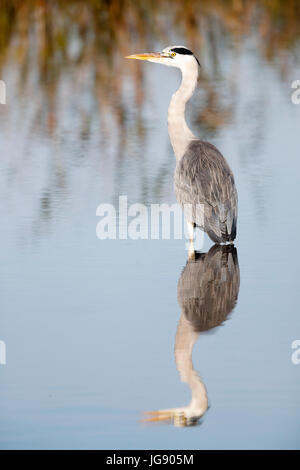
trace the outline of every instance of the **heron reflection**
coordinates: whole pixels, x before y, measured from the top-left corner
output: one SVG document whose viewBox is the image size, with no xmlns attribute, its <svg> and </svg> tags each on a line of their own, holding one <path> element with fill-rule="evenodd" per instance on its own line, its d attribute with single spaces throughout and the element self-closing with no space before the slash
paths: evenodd
<svg viewBox="0 0 300 470">
<path fill-rule="evenodd" d="M 191 402 L 186 406 L 146 412 L 148 416 L 144 421 L 150 422 L 171 421 L 178 426 L 188 426 L 198 424 L 200 419 L 208 409 L 208 400 L 206 386 L 194 368 L 192 360 L 192 351 L 200 333 L 214 329 L 222 324 L 236 305 L 239 289 L 240 279 L 237 252 L 235 246 L 225 245 L 215 245 L 206 253 L 196 253 L 195 258 L 188 260 L 178 282 L 178 300 L 181 310 L 181 314 L 177 329 L 175 341 L 175 360 L 181 381 L 186 382 L 191 390 Z"/>
</svg>

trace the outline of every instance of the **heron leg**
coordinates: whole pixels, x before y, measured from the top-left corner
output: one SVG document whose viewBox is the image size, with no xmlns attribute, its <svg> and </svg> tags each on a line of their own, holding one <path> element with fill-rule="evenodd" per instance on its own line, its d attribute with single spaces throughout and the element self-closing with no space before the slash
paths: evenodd
<svg viewBox="0 0 300 470">
<path fill-rule="evenodd" d="M 195 224 L 187 221 L 188 232 L 189 236 L 189 240 L 188 255 L 188 259 L 191 260 L 195 259 L 194 239 L 194 232 Z"/>
</svg>

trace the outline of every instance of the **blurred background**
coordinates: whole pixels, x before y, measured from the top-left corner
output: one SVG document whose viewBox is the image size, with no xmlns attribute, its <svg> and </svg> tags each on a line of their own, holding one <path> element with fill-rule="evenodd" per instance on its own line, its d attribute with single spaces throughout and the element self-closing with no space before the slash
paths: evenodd
<svg viewBox="0 0 300 470">
<path fill-rule="evenodd" d="M 0 79 L 6 81 L 6 105 L 0 105 L 0 212 L 1 216 L 0 293 L 1 301 L 0 338 L 7 346 L 7 365 L 0 367 L 0 447 L 10 448 L 299 448 L 300 388 L 300 367 L 291 363 L 291 342 L 300 337 L 296 295 L 299 286 L 297 242 L 300 228 L 297 206 L 299 198 L 299 143 L 300 107 L 291 102 L 292 82 L 300 77 L 300 3 L 296 0 L 172 0 L 106 0 L 66 1 L 0 0 Z M 168 45 L 189 46 L 201 63 L 198 88 L 188 107 L 187 117 L 196 135 L 215 144 L 226 157 L 234 173 L 239 195 L 239 218 L 237 247 L 241 276 L 238 304 L 223 326 L 209 334 L 201 333 L 194 350 L 194 363 L 206 385 L 211 406 L 200 427 L 146 426 L 139 422 L 140 411 L 174 407 L 190 400 L 189 388 L 180 382 L 175 366 L 174 343 L 180 311 L 177 301 L 177 284 L 187 257 L 184 240 L 97 240 L 96 235 L 96 207 L 103 202 L 116 203 L 120 194 L 128 196 L 129 203 L 175 203 L 173 187 L 174 158 L 167 133 L 167 108 L 171 96 L 180 83 L 179 71 L 155 64 L 124 60 L 131 53 L 159 51 Z M 204 251 L 211 245 L 207 239 Z"/>
</svg>

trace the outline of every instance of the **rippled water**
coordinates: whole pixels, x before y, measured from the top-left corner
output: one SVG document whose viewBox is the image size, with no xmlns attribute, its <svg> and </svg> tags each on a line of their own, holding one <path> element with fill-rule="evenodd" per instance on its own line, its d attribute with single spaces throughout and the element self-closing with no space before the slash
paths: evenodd
<svg viewBox="0 0 300 470">
<path fill-rule="evenodd" d="M 292 363 L 292 342 L 300 338 L 298 298 L 299 280 L 299 256 L 298 243 L 300 227 L 297 207 L 300 180 L 299 145 L 300 107 L 291 103 L 291 82 L 300 77 L 292 63 L 290 51 L 284 54 L 284 71 L 276 59 L 271 64 L 261 53 L 256 39 L 251 36 L 241 40 L 237 53 L 230 41 L 218 44 L 220 53 L 216 69 L 209 52 L 201 51 L 203 74 L 187 115 L 196 134 L 216 145 L 226 157 L 234 173 L 239 195 L 239 215 L 236 253 L 201 254 L 194 264 L 188 264 L 184 240 L 99 240 L 96 236 L 96 207 L 103 202 L 116 203 L 119 195 L 127 195 L 130 203 L 175 203 L 173 187 L 174 158 L 168 139 L 166 119 L 169 99 L 179 82 L 177 71 L 153 64 L 119 62 L 125 80 L 120 84 L 122 100 L 113 111 L 91 85 L 91 61 L 80 67 L 80 76 L 66 66 L 59 69 L 60 79 L 54 92 L 49 81 L 46 94 L 34 63 L 27 72 L 26 82 L 20 87 L 20 71 L 12 60 L 2 67 L 2 77 L 7 85 L 7 105 L 0 105 L 0 161 L 1 261 L 0 268 L 1 308 L 0 339 L 6 343 L 6 365 L 0 365 L 0 448 L 90 448 L 125 449 L 300 448 L 300 366 Z M 143 411 L 187 406 L 191 399 L 192 383 L 203 394 L 202 382 L 207 390 L 208 410 L 195 426 L 178 426 L 188 423 L 180 418 L 167 421 L 143 422 Z M 156 51 L 171 43 L 186 43 L 186 37 L 172 34 L 152 46 Z M 189 322 L 185 324 L 185 307 L 190 298 L 189 287 L 195 292 L 196 304 L 189 305 Z M 208 253 L 212 243 L 206 238 L 202 253 Z M 189 351 L 194 343 L 192 366 Z M 198 326 L 198 334 L 193 331 L 193 320 Z M 300 55 L 298 46 L 292 52 Z"/>
</svg>

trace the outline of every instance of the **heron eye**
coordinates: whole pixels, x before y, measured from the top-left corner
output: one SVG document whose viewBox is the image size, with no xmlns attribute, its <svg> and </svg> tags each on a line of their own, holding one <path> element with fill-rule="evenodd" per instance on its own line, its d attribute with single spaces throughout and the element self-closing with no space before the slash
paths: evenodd
<svg viewBox="0 0 300 470">
<path fill-rule="evenodd" d="M 176 55 L 175 51 L 174 53 L 173 51 L 171 54 L 172 57 L 175 57 Z"/>
</svg>

